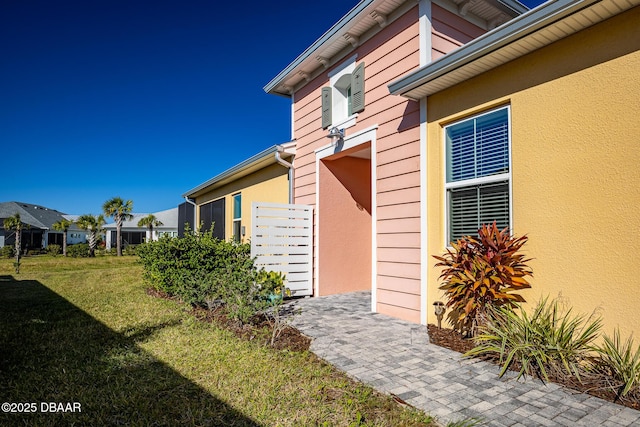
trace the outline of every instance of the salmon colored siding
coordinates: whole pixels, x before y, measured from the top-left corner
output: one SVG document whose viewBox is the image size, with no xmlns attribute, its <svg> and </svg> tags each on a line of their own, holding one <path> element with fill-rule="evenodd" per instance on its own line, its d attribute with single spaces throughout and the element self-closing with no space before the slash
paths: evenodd
<svg viewBox="0 0 640 427">
<path fill-rule="evenodd" d="M 486 31 L 435 4 L 432 4 L 432 60 L 436 60 L 449 52 L 481 35 Z"/>
<path fill-rule="evenodd" d="M 326 138 L 327 130 L 321 129 L 321 88 L 328 85 L 328 69 L 294 94 L 294 135 L 296 139 L 295 202 L 315 205 L 319 197 L 319 207 L 316 211 L 316 231 L 314 256 L 320 258 L 313 280 L 319 280 L 320 294 L 335 293 L 359 289 L 371 289 L 371 258 L 374 250 L 376 262 L 377 311 L 416 322 L 420 321 L 420 251 L 419 104 L 389 94 L 387 84 L 419 65 L 419 45 L 418 8 L 414 7 L 345 57 L 357 54 L 356 64 L 365 62 L 365 110 L 358 114 L 356 125 L 345 130 L 347 136 L 376 125 L 376 152 L 371 154 L 371 161 L 349 157 L 337 161 L 356 161 L 360 164 L 359 175 L 367 175 L 366 164 L 369 168 L 368 192 L 371 198 L 370 165 L 376 163 L 378 193 L 374 195 L 377 206 L 377 248 L 371 248 L 372 228 L 371 217 L 366 215 L 366 208 L 358 210 L 354 195 L 336 181 L 328 167 L 334 160 L 320 161 L 321 182 L 317 183 L 316 150 L 331 142 Z M 359 253 L 359 262 L 346 264 L 341 257 L 350 240 L 355 240 Z M 344 223 L 338 228 L 325 226 L 329 224 L 339 224 L 335 217 L 343 218 Z M 320 188 L 320 195 L 315 194 L 317 184 Z"/>
</svg>

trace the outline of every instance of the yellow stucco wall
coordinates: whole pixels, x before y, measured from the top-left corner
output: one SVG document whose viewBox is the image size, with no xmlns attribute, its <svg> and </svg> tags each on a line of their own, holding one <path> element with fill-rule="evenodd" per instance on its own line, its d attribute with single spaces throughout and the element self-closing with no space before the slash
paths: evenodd
<svg viewBox="0 0 640 427">
<path fill-rule="evenodd" d="M 198 207 L 196 211 L 197 222 L 200 223 L 199 206 L 225 197 L 225 232 L 226 240 L 230 240 L 233 235 L 233 196 L 238 193 L 242 194 L 241 223 L 245 228 L 246 233 L 242 242 L 248 242 L 251 236 L 251 206 L 253 202 L 289 203 L 289 195 L 288 169 L 278 164 L 273 164 L 197 197 L 195 202 Z"/>
<path fill-rule="evenodd" d="M 608 334 L 618 325 L 624 335 L 634 332 L 640 336 L 640 66 L 640 8 L 636 8 L 533 53 L 428 98 L 428 254 L 440 254 L 445 248 L 445 214 L 443 125 L 499 105 L 510 105 L 512 137 L 512 201 L 514 234 L 530 236 L 525 251 L 534 260 L 529 263 L 535 272 L 531 288 L 522 294 L 530 302 L 536 302 L 541 295 L 562 296 L 580 313 L 601 312 Z M 430 259 L 428 283 L 429 323 L 435 322 L 431 303 L 442 298 L 434 259 Z"/>
</svg>

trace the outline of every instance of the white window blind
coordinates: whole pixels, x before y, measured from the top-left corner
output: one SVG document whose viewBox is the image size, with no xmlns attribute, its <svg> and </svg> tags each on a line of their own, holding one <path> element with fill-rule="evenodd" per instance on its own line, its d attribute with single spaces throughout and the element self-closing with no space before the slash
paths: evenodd
<svg viewBox="0 0 640 427">
<path fill-rule="evenodd" d="M 509 190 L 508 181 L 492 184 L 485 184 L 467 187 L 449 189 L 450 235 L 449 241 L 453 241 L 465 235 L 475 235 L 482 224 L 489 224 L 496 220 L 497 226 L 501 229 L 509 226 Z"/>
<path fill-rule="evenodd" d="M 447 144 L 447 159 L 448 165 L 447 182 L 453 182 L 505 173 L 509 171 L 509 143 L 508 115 L 506 108 L 448 127 L 446 132 Z"/>
<path fill-rule="evenodd" d="M 497 222 L 498 227 L 502 228 L 510 226 L 509 173 L 509 112 L 507 107 L 445 127 L 446 149 L 446 183 L 448 206 L 448 241 L 453 241 L 465 235 L 475 235 L 482 224 Z"/>
</svg>

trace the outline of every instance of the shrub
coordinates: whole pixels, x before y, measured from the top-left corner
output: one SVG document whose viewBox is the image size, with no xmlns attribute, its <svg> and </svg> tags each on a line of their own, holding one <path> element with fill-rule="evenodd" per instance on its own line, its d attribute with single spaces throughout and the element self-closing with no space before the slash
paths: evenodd
<svg viewBox="0 0 640 427">
<path fill-rule="evenodd" d="M 538 303 L 530 316 L 518 306 L 516 311 L 508 305 L 492 308 L 486 325 L 481 328 L 482 333 L 475 338 L 477 346 L 465 354 L 465 356 L 477 356 L 481 355 L 498 356 L 502 368 L 500 373 L 501 377 L 511 365 L 516 364 L 520 367 L 518 379 L 525 374 L 547 380 L 549 371 L 555 374 L 565 372 L 580 378 L 580 369 L 584 361 L 588 359 L 594 339 L 597 337 L 602 325 L 601 318 L 591 316 L 587 318 L 583 315 L 572 315 L 571 309 L 563 309 L 557 298 L 548 302 L 548 298 L 543 298 Z"/>
<path fill-rule="evenodd" d="M 85 243 L 81 243 L 77 244 L 71 245 L 67 247 L 67 255 L 75 258 L 80 257 L 89 257 L 90 255 L 89 248 L 89 244 Z"/>
<path fill-rule="evenodd" d="M 439 262 L 434 266 L 445 267 L 440 277 L 444 282 L 439 288 L 445 291 L 446 305 L 455 313 L 454 326 L 458 323 L 464 326 L 469 334 L 475 335 L 477 326 L 483 323 L 489 307 L 524 302 L 524 297 L 512 292 L 531 287 L 524 277 L 533 275 L 526 263 L 531 261 L 518 252 L 527 241 L 526 235 L 518 238 L 511 236 L 507 228 L 499 231 L 495 222 L 491 225 L 483 225 L 478 232 L 478 238 L 466 236 L 452 244 L 453 250 L 449 250 L 442 256 L 434 256 Z"/>
<path fill-rule="evenodd" d="M 136 254 L 137 246 L 139 245 L 134 245 L 128 244 L 124 249 L 123 253 L 124 255 L 135 256 Z"/>
<path fill-rule="evenodd" d="M 252 270 L 235 270 L 231 268 L 228 268 L 216 271 L 213 275 L 213 285 L 218 289 L 227 309 L 228 315 L 231 319 L 237 320 L 244 324 L 249 323 L 252 317 L 264 310 L 270 305 L 268 299 L 261 297 L 260 289 L 256 284 L 254 280 L 255 275 Z"/>
<path fill-rule="evenodd" d="M 281 310 L 284 298 L 291 295 L 290 290 L 284 286 L 285 275 L 279 272 L 267 271 L 262 269 L 258 272 L 256 281 L 262 292 L 262 298 L 268 301 L 269 310 L 267 316 L 270 321 L 272 328 L 271 340 L 270 341 L 271 346 L 275 346 L 275 341 L 288 326 L 291 318 L 299 312 L 290 310 L 286 313 Z"/>
<path fill-rule="evenodd" d="M 62 249 L 60 245 L 55 244 L 51 244 L 47 246 L 47 253 L 53 256 L 55 256 L 59 255 L 62 251 Z"/>
<path fill-rule="evenodd" d="M 0 256 L 4 258 L 13 258 L 15 255 L 15 250 L 13 245 L 8 245 L 1 248 L 0 249 Z"/>
<path fill-rule="evenodd" d="M 161 237 L 158 241 L 149 242 L 138 246 L 137 253 L 144 268 L 144 278 L 153 288 L 175 295 L 192 292 L 188 287 L 193 286 L 212 272 L 226 268 L 231 268 L 237 270 L 244 270 L 252 268 L 253 262 L 250 257 L 250 246 L 246 244 L 239 244 L 222 241 L 213 237 L 210 232 L 200 234 L 188 233 L 182 238 Z"/>
<path fill-rule="evenodd" d="M 605 375 L 609 383 L 608 386 L 616 392 L 618 398 L 626 396 L 630 392 L 640 389 L 640 346 L 634 350 L 634 342 L 631 336 L 623 344 L 620 335 L 619 330 L 616 329 L 612 338 L 605 334 L 603 337 L 603 345 L 595 347 L 597 354 L 594 360 L 595 370 L 600 373 Z"/>
<path fill-rule="evenodd" d="M 192 305 L 211 308 L 216 305 L 224 304 L 229 317 L 242 323 L 248 323 L 256 315 L 275 305 L 280 304 L 285 291 L 284 286 L 284 276 L 279 273 L 257 271 L 251 258 L 249 245 L 223 241 L 213 237 L 211 232 L 199 234 L 189 233 L 181 238 L 163 236 L 157 241 L 145 243 L 138 246 L 137 252 L 144 267 L 144 279 L 155 288 L 175 296 Z"/>
</svg>

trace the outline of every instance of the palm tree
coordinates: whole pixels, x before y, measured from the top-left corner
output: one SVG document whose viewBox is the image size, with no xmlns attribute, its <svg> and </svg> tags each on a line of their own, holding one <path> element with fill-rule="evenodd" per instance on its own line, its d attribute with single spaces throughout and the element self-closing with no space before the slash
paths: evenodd
<svg viewBox="0 0 640 427">
<path fill-rule="evenodd" d="M 131 200 L 123 201 L 123 199 L 119 197 L 115 197 L 103 203 L 103 208 L 104 214 L 108 217 L 113 217 L 116 225 L 117 249 L 117 256 L 122 256 L 121 229 L 123 221 L 129 220 L 133 218 L 132 211 L 133 207 L 133 203 Z"/>
<path fill-rule="evenodd" d="M 68 220 L 64 218 L 52 224 L 54 230 L 61 231 L 63 232 L 63 256 L 67 257 L 67 232 L 72 223 L 73 222 Z"/>
<path fill-rule="evenodd" d="M 103 231 L 103 227 L 106 221 L 103 215 L 94 216 L 90 214 L 81 215 L 77 220 L 76 223 L 78 227 L 89 232 L 88 240 L 89 248 L 89 253 L 90 257 L 95 257 L 95 250 L 97 243 L 98 235 Z"/>
<path fill-rule="evenodd" d="M 149 242 L 153 240 L 153 227 L 156 226 L 162 226 L 163 224 L 161 221 L 156 218 L 154 214 L 149 214 L 138 221 L 137 225 L 140 227 L 146 226 L 148 228 L 149 232 L 149 239 L 146 241 L 150 241 Z"/>
<path fill-rule="evenodd" d="M 22 231 L 27 225 L 21 222 L 21 219 L 19 213 L 15 213 L 13 216 L 9 217 L 4 220 L 4 228 L 8 231 L 15 230 L 15 257 L 16 257 L 14 265 L 16 273 L 19 273 L 20 262 L 21 246 L 21 241 Z"/>
</svg>

